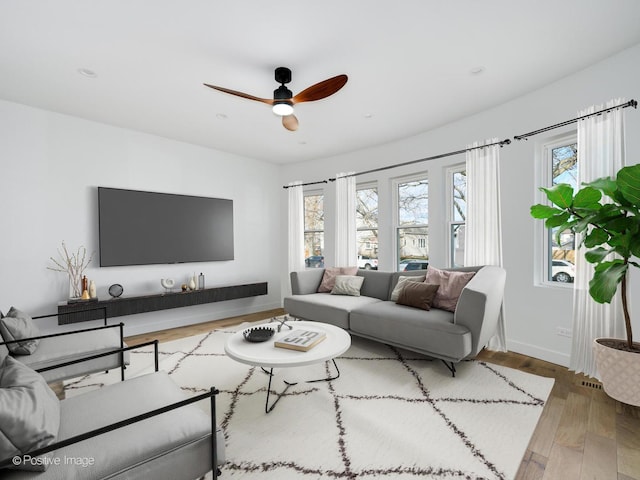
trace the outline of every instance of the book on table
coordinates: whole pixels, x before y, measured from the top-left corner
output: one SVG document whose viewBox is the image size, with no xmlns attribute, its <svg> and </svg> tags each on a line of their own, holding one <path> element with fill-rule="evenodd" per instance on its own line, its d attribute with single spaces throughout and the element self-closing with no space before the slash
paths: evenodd
<svg viewBox="0 0 640 480">
<path fill-rule="evenodd" d="M 326 333 L 322 332 L 298 329 L 290 332 L 281 339 L 274 342 L 276 347 L 302 351 L 307 351 L 309 350 L 326 338 Z"/>
</svg>

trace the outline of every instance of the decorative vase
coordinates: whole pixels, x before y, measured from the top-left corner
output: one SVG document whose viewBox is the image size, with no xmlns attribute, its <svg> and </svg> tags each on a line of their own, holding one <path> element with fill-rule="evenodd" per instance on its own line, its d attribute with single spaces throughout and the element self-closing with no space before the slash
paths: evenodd
<svg viewBox="0 0 640 480">
<path fill-rule="evenodd" d="M 71 275 L 68 275 L 69 283 L 69 299 L 76 299 L 80 298 L 82 294 L 81 285 L 81 280 L 79 277 L 77 278 Z"/>
<path fill-rule="evenodd" d="M 191 278 L 188 285 L 190 290 L 195 290 L 196 286 L 196 282 L 195 277 L 191 277 Z"/>
<path fill-rule="evenodd" d="M 631 405 L 640 406 L 640 353 L 626 351 L 618 349 L 602 344 L 607 341 L 626 343 L 626 341 L 620 339 L 600 338 L 596 338 L 593 344 L 593 348 L 595 356 L 597 369 L 605 392 L 611 397 L 621 402 Z M 640 343 L 634 342 L 634 346 L 640 349 Z"/>
<path fill-rule="evenodd" d="M 96 286 L 94 280 L 91 280 L 89 284 L 89 292 L 90 298 L 94 299 L 97 298 L 97 293 Z"/>
</svg>

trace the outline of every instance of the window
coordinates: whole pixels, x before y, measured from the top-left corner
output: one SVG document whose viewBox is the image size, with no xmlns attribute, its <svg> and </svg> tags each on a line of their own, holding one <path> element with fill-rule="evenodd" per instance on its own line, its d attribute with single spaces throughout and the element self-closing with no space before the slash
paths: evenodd
<svg viewBox="0 0 640 480">
<path fill-rule="evenodd" d="M 368 269 L 377 269 L 378 265 L 378 193 L 377 188 L 365 186 L 356 189 L 356 215 L 358 267 Z"/>
<path fill-rule="evenodd" d="M 395 197 L 397 208 L 396 231 L 398 270 L 400 271 L 426 268 L 428 261 L 428 180 L 424 174 L 423 176 L 400 180 L 396 181 Z"/>
<path fill-rule="evenodd" d="M 466 173 L 465 166 L 458 166 L 448 170 L 448 200 L 449 243 L 450 247 L 449 250 L 450 266 L 455 267 L 459 267 L 464 266 L 466 216 L 467 212 L 466 207 Z"/>
<path fill-rule="evenodd" d="M 304 198 L 304 233 L 305 255 L 305 266 L 309 268 L 324 268 L 324 198 L 323 194 L 313 193 L 305 193 Z"/>
<path fill-rule="evenodd" d="M 565 284 L 573 282 L 575 277 L 574 263 L 575 259 L 575 242 L 574 235 L 571 231 L 559 232 L 557 228 L 545 229 L 544 268 L 544 278 L 549 282 Z M 562 183 L 570 184 L 575 190 L 577 186 L 577 169 L 578 165 L 576 135 L 572 134 L 560 137 L 551 143 L 544 145 L 542 156 L 545 170 L 545 184 L 550 186 Z"/>
</svg>

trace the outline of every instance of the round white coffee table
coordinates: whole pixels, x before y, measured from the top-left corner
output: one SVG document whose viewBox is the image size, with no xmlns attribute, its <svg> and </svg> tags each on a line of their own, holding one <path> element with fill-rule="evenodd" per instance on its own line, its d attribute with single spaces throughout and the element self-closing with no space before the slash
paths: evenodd
<svg viewBox="0 0 640 480">
<path fill-rule="evenodd" d="M 225 352 L 230 358 L 245 364 L 261 367 L 269 376 L 269 384 L 267 388 L 267 397 L 265 405 L 265 412 L 269 413 L 275 406 L 278 401 L 286 392 L 289 387 L 297 384 L 285 381 L 286 386 L 272 405 L 268 405 L 274 368 L 296 367 L 315 364 L 325 361 L 331 360 L 338 374 L 330 377 L 307 381 L 307 383 L 335 380 L 341 375 L 334 358 L 345 352 L 351 346 L 351 336 L 341 328 L 326 323 L 293 320 L 289 319 L 285 323 L 277 322 L 258 325 L 262 327 L 269 327 L 275 330 L 274 335 L 267 341 L 256 343 L 245 340 L 243 333 L 247 329 L 237 332 L 227 339 L 225 346 Z M 326 334 L 326 338 L 307 351 L 300 351 L 277 347 L 273 343 L 287 337 L 291 331 L 300 329 L 304 330 L 321 332 Z"/>
</svg>

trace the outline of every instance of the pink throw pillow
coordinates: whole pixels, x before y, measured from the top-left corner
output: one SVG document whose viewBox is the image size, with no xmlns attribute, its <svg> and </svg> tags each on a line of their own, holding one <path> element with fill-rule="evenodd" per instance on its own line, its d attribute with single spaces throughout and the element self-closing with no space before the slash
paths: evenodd
<svg viewBox="0 0 640 480">
<path fill-rule="evenodd" d="M 454 312 L 460 295 L 463 289 L 475 274 L 475 272 L 470 272 L 448 271 L 442 270 L 429 266 L 426 275 L 425 283 L 434 284 L 439 284 L 440 286 L 436 293 L 435 297 L 431 306 L 437 308 L 448 311 Z"/>
<path fill-rule="evenodd" d="M 332 291 L 335 285 L 336 276 L 341 275 L 356 275 L 358 269 L 357 265 L 352 267 L 326 267 L 323 276 L 321 283 L 317 290 L 318 293 L 326 293 Z"/>
</svg>

